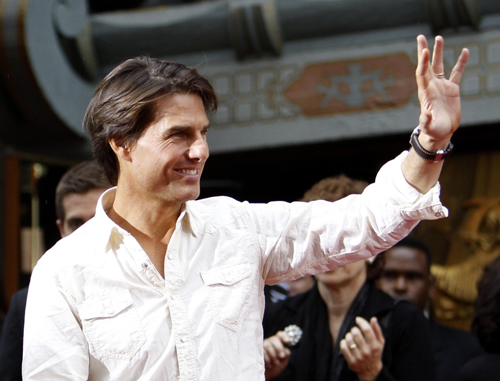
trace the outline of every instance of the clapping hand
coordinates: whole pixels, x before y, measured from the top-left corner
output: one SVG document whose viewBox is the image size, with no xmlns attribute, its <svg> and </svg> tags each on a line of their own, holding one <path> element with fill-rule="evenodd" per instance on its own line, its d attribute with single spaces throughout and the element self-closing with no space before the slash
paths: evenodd
<svg viewBox="0 0 500 381">
<path fill-rule="evenodd" d="M 382 355 L 385 343 L 384 336 L 376 318 L 373 316 L 369 322 L 360 317 L 356 317 L 356 322 L 357 326 L 353 327 L 346 335 L 344 339 L 340 341 L 340 348 L 351 370 L 356 373 L 361 381 L 374 381 L 382 369 Z"/>
<path fill-rule="evenodd" d="M 291 352 L 286 346 L 291 343 L 290 337 L 283 331 L 278 331 L 275 335 L 265 339 L 264 344 L 265 372 L 266 380 L 271 380 L 279 375 L 287 366 Z"/>
</svg>

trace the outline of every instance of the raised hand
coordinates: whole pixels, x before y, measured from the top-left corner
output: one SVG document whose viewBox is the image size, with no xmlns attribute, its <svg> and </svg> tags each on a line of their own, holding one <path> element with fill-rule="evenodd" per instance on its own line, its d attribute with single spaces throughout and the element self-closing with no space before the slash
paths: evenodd
<svg viewBox="0 0 500 381">
<path fill-rule="evenodd" d="M 351 370 L 357 373 L 358 377 L 361 381 L 374 381 L 382 369 L 382 357 L 385 341 L 382 331 L 375 317 L 371 318 L 370 323 L 361 317 L 356 317 L 356 324 L 359 325 L 354 327 L 346 335 L 344 339 L 340 341 L 340 348 Z"/>
<path fill-rule="evenodd" d="M 436 36 L 432 59 L 428 48 L 426 38 L 420 34 L 417 38 L 418 58 L 418 65 L 416 71 L 416 77 L 418 89 L 418 96 L 421 107 L 421 114 L 419 120 L 419 126 L 422 133 L 418 140 L 427 149 L 431 151 L 446 147 L 452 135 L 459 126 L 461 115 L 459 84 L 469 56 L 469 50 L 463 49 L 448 79 L 444 70 L 443 59 L 444 39 L 440 36 Z"/>
</svg>

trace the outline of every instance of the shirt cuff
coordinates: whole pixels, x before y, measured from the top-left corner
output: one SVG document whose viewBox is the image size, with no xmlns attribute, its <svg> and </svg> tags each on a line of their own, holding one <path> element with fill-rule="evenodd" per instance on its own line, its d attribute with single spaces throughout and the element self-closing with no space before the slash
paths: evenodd
<svg viewBox="0 0 500 381">
<path fill-rule="evenodd" d="M 402 215 L 405 220 L 433 220 L 448 217 L 448 209 L 442 205 L 440 198 L 440 184 L 438 181 L 427 193 L 422 194 L 409 183 L 404 176 L 402 169 L 402 164 L 408 155 L 409 151 L 404 151 L 398 156 L 384 165 L 380 170 L 376 178 L 375 184 L 379 185 L 384 187 L 384 195 L 400 206 Z M 391 183 L 393 186 L 386 186 Z"/>
</svg>

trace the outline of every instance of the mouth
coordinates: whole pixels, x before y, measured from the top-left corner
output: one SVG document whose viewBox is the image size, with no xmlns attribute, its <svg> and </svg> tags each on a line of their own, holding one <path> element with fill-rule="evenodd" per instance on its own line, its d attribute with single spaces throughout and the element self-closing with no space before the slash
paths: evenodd
<svg viewBox="0 0 500 381">
<path fill-rule="evenodd" d="M 175 172 L 183 174 L 192 175 L 197 175 L 201 172 L 200 171 L 199 169 L 176 169 Z"/>
</svg>

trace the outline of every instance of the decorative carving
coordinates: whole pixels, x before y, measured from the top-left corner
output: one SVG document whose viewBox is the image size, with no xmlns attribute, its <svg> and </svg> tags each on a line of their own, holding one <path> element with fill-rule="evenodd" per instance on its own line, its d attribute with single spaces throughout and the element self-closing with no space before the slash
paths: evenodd
<svg viewBox="0 0 500 381">
<path fill-rule="evenodd" d="M 382 57 L 368 57 L 360 60 L 329 62 L 323 62 L 306 66 L 303 71 L 301 76 L 285 90 L 284 95 L 293 103 L 300 107 L 305 115 L 309 116 L 326 115 L 347 112 L 398 107 L 404 106 L 410 101 L 411 95 L 416 89 L 416 84 L 414 78 L 414 66 L 407 54 L 396 54 Z"/>
<path fill-rule="evenodd" d="M 486 198 L 482 197 L 470 200 L 465 203 L 466 208 L 472 209 L 472 213 L 466 215 L 466 219 L 457 233 L 451 235 L 451 240 L 458 240 L 474 254 L 460 263 L 452 265 L 433 265 L 431 270 L 436 279 L 436 285 L 439 291 L 435 299 L 435 315 L 440 320 L 470 320 L 473 315 L 473 304 L 477 296 L 477 282 L 483 272 L 485 266 L 500 254 L 500 197 Z"/>
</svg>

